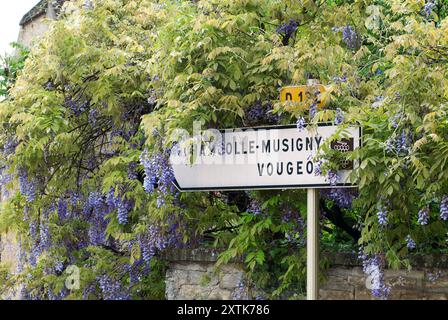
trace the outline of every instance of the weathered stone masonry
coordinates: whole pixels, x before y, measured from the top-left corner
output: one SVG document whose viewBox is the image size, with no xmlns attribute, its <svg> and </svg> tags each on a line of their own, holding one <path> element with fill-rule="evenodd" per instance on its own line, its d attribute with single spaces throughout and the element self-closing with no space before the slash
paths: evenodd
<svg viewBox="0 0 448 320">
<path fill-rule="evenodd" d="M 230 299 L 234 297 L 239 281 L 243 278 L 244 272 L 241 263 L 235 262 L 221 268 L 220 272 L 214 273 L 214 266 L 219 252 L 213 250 L 197 249 L 192 251 L 184 250 L 171 252 L 166 258 L 169 262 L 169 268 L 166 275 L 166 298 L 170 300 L 175 299 Z M 392 285 L 392 289 L 390 299 L 448 299 L 448 255 L 421 255 L 410 258 L 413 266 L 412 271 L 400 270 L 386 270 L 386 283 Z M 366 276 L 363 272 L 360 263 L 353 254 L 332 253 L 323 255 L 323 259 L 328 259 L 331 267 L 326 272 L 326 281 L 321 284 L 320 299 L 328 300 L 333 299 L 364 300 L 373 298 L 366 286 Z"/>
<path fill-rule="evenodd" d="M 215 264 L 218 254 L 215 250 L 199 249 L 189 251 L 181 250 L 172 252 L 165 257 L 169 262 L 169 268 L 166 275 L 166 299 L 171 300 L 183 299 L 190 300 L 206 300 L 210 299 L 217 300 L 227 300 L 232 299 L 239 282 L 244 275 L 244 271 L 238 263 L 231 263 L 222 267 L 220 272 L 215 272 Z"/>
<path fill-rule="evenodd" d="M 409 258 L 413 267 L 411 271 L 403 270 L 386 270 L 385 278 L 386 282 L 392 286 L 390 299 L 448 299 L 448 255 L 417 255 Z M 322 299 L 355 299 L 359 300 L 372 299 L 370 292 L 366 287 L 366 277 L 362 270 L 361 266 L 355 255 L 347 254 L 335 253 L 324 255 L 329 259 L 331 266 L 327 273 L 328 281 L 321 286 L 320 295 Z"/>
</svg>

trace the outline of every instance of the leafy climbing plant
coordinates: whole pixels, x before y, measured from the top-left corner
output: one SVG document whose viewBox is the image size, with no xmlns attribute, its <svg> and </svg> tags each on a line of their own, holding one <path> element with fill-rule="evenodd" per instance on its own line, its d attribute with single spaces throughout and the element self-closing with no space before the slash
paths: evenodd
<svg viewBox="0 0 448 320">
<path fill-rule="evenodd" d="M 346 155 L 348 159 L 360 161 L 350 177 L 358 186 L 356 190 L 332 188 L 321 192 L 323 240 L 341 232 L 360 248 L 366 274 L 375 275 L 371 293 L 385 299 L 391 289 L 384 280 L 383 267 L 408 267 L 407 254 L 417 251 L 446 251 L 448 210 L 446 159 L 447 60 L 448 37 L 447 7 L 444 1 L 398 0 L 320 0 L 298 1 L 245 0 L 160 1 L 142 0 L 98 0 L 86 7 L 83 1 L 68 1 L 62 14 L 29 55 L 13 86 L 7 89 L 8 99 L 0 103 L 1 185 L 8 195 L 0 210 L 0 231 L 14 233 L 20 246 L 17 268 L 2 293 L 22 283 L 22 298 L 49 299 L 136 299 L 163 298 L 165 266 L 162 257 L 168 250 L 206 246 L 224 249 L 218 260 L 217 267 L 240 257 L 247 267 L 247 281 L 266 298 L 302 298 L 305 285 L 306 196 L 302 190 L 281 191 L 180 193 L 175 189 L 168 155 L 175 144 L 174 133 L 180 128 L 192 133 L 195 122 L 199 121 L 204 129 L 297 123 L 297 130 L 329 120 L 341 128 L 334 138 L 341 138 L 346 127 L 359 124 L 363 129 L 362 147 Z M 311 78 L 326 86 L 322 110 L 310 101 L 309 108 L 295 108 L 278 100 L 281 86 L 305 84 Z M 330 183 L 337 182 L 340 157 L 326 145 L 314 157 L 317 175 L 325 175 Z M 70 290 L 64 286 L 67 268 L 73 264 L 81 270 L 80 290 Z"/>
</svg>

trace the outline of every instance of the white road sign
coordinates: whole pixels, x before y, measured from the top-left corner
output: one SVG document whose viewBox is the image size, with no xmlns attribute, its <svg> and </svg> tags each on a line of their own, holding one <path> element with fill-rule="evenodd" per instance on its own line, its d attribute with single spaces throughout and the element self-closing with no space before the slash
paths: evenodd
<svg viewBox="0 0 448 320">
<path fill-rule="evenodd" d="M 322 124 L 311 129 L 306 128 L 300 131 L 294 125 L 275 127 L 265 127 L 206 131 L 192 140 L 200 143 L 179 143 L 176 151 L 172 153 L 170 160 L 172 165 L 177 186 L 182 191 L 235 190 L 260 189 L 313 188 L 319 188 L 332 187 L 326 177 L 321 175 L 316 175 L 315 169 L 318 165 L 313 158 L 320 146 L 339 130 L 337 126 Z M 331 147 L 342 152 L 354 150 L 360 146 L 361 127 L 350 127 L 344 132 L 345 136 L 339 141 L 331 141 Z M 356 163 L 346 162 L 343 170 L 338 171 L 338 186 L 352 186 L 347 179 L 350 171 Z"/>
</svg>

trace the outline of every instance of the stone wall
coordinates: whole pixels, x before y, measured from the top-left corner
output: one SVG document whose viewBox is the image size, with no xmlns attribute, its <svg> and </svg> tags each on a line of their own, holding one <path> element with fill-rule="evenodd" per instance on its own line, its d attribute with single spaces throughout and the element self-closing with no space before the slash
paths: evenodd
<svg viewBox="0 0 448 320">
<path fill-rule="evenodd" d="M 179 251 L 173 252 L 167 257 L 170 262 L 166 277 L 166 298 L 169 300 L 176 300 L 180 299 L 191 300 L 230 300 L 236 296 L 238 285 L 244 274 L 243 269 L 236 263 L 232 263 L 222 267 L 219 271 L 215 270 L 215 263 L 218 252 L 211 250 L 198 249 L 190 251 Z"/>
<path fill-rule="evenodd" d="M 386 270 L 385 275 L 385 281 L 392 287 L 390 299 L 397 300 L 431 299 L 432 300 L 448 300 L 448 256 L 444 255 L 420 255 L 409 258 L 413 267 L 411 271 L 403 270 Z M 354 255 L 337 253 L 339 254 L 326 254 L 325 257 L 329 259 L 331 266 L 326 273 L 327 280 L 321 285 L 320 294 L 321 299 L 354 299 L 359 300 L 374 299 L 367 288 L 367 279 Z"/>
<path fill-rule="evenodd" d="M 196 249 L 192 251 L 178 251 L 172 252 L 165 257 L 169 264 L 169 268 L 166 275 L 166 298 L 170 300 L 181 299 L 193 300 L 210 299 L 231 299 L 238 296 L 238 285 L 244 274 L 241 264 L 236 261 L 226 266 L 222 267 L 220 271 L 215 271 L 215 263 L 218 252 L 211 250 Z M 392 286 L 390 299 L 448 299 L 448 256 L 440 255 L 413 256 L 411 262 L 414 268 L 410 271 L 402 270 L 386 270 L 386 282 Z M 324 254 L 323 258 L 328 260 L 330 267 L 325 274 L 326 280 L 321 282 L 320 298 L 326 300 L 342 299 L 347 300 L 359 300 L 374 299 L 366 285 L 366 277 L 359 262 L 353 254 L 332 253 L 334 254 Z"/>
</svg>

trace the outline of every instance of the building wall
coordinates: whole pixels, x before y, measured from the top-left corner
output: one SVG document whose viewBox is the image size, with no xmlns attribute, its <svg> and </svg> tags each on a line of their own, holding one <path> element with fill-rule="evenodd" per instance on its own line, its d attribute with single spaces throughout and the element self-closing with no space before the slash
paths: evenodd
<svg viewBox="0 0 448 320">
<path fill-rule="evenodd" d="M 237 297 L 239 289 L 238 285 L 245 274 L 240 264 L 235 262 L 226 266 L 219 272 L 213 272 L 217 255 L 215 251 L 197 249 L 192 251 L 176 251 L 169 254 L 165 257 L 169 262 L 169 268 L 166 275 L 166 298 L 170 300 L 183 299 L 191 300 L 196 299 L 230 299 Z M 403 270 L 386 270 L 385 282 L 392 286 L 390 299 L 396 300 L 401 299 L 421 299 L 448 300 L 448 256 L 417 256 L 412 262 L 414 266 L 411 271 Z M 331 266 L 325 274 L 326 280 L 321 283 L 320 294 L 320 299 L 327 300 L 367 300 L 374 299 L 366 285 L 366 276 L 355 256 L 348 254 L 328 254 L 323 257 L 328 260 Z M 248 292 L 246 298 L 255 298 L 257 294 Z"/>
<path fill-rule="evenodd" d="M 49 27 L 46 14 L 42 14 L 30 22 L 20 27 L 19 35 L 18 38 L 18 42 L 27 47 L 31 47 L 35 42 L 37 40 L 45 34 Z"/>
</svg>

